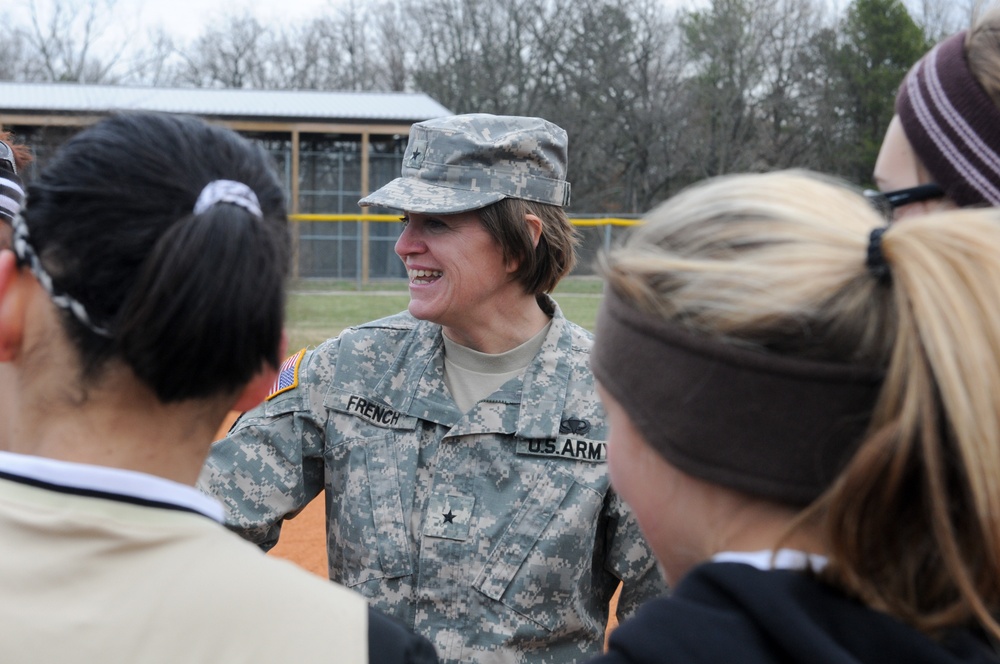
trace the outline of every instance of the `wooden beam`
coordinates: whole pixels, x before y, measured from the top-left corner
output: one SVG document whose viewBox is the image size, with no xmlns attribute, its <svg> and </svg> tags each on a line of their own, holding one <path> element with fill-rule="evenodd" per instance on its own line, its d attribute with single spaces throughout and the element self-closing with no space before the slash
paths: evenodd
<svg viewBox="0 0 1000 664">
<path fill-rule="evenodd" d="M 368 132 L 363 132 L 361 136 L 361 180 L 360 185 L 362 197 L 366 196 L 369 192 L 370 183 L 369 176 L 370 161 L 369 157 L 370 139 Z M 370 229 L 368 220 L 361 221 L 362 227 L 361 281 L 363 285 L 368 285 L 370 278 Z"/>
<path fill-rule="evenodd" d="M 291 132 L 291 150 L 290 157 L 291 163 L 290 176 L 291 182 L 289 183 L 290 195 L 291 214 L 295 215 L 300 212 L 299 188 L 300 166 L 300 132 L 294 128 Z M 299 252 L 301 231 L 299 223 L 292 223 L 292 277 L 296 279 L 300 277 Z"/>
<path fill-rule="evenodd" d="M 398 134 L 409 135 L 411 124 L 350 123 L 340 122 L 290 122 L 230 119 L 214 117 L 203 117 L 206 121 L 240 131 L 271 132 L 289 134 L 296 131 L 300 133 L 371 135 L 384 135 L 389 136 Z M 109 114 L 97 114 L 77 115 L 46 113 L 0 113 L 0 125 L 39 126 L 88 126 Z"/>
</svg>

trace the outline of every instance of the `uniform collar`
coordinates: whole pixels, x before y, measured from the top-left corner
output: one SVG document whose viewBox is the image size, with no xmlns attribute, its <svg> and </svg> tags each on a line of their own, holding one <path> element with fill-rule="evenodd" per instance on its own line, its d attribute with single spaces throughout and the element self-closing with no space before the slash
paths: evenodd
<svg viewBox="0 0 1000 664">
<path fill-rule="evenodd" d="M 453 427 L 463 417 L 453 402 L 441 389 L 444 383 L 444 347 L 442 328 L 434 323 L 417 320 L 407 336 L 401 350 L 379 382 L 376 391 L 389 407 L 412 416 Z M 520 403 L 515 427 L 517 435 L 528 438 L 552 438 L 559 434 L 560 420 L 567 398 L 566 390 L 571 370 L 570 354 L 562 350 L 572 348 L 572 331 L 558 304 L 545 294 L 540 304 L 551 309 L 553 322 L 535 358 L 527 367 L 520 392 L 503 394 L 512 403 Z"/>
</svg>

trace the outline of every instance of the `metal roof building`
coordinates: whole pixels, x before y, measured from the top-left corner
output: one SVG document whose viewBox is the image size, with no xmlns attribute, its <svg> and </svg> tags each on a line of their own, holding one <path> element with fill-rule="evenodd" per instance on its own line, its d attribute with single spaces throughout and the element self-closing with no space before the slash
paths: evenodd
<svg viewBox="0 0 1000 664">
<path fill-rule="evenodd" d="M 291 169 L 290 188 L 293 212 L 298 212 L 298 172 L 302 164 L 299 151 L 319 143 L 334 141 L 343 146 L 356 142 L 361 164 L 359 195 L 367 194 L 371 185 L 368 158 L 372 152 L 385 153 L 387 140 L 397 149 L 414 122 L 450 115 L 450 111 L 425 94 L 416 93 L 345 92 L 137 87 L 64 83 L 24 83 L 0 82 L 0 126 L 12 130 L 33 148 L 40 159 L 69 133 L 106 115 L 120 111 L 143 110 L 196 115 L 222 124 L 252 137 L 267 138 L 270 143 L 285 136 Z M 45 128 L 70 127 L 70 132 L 45 132 Z"/>
<path fill-rule="evenodd" d="M 407 123 L 452 114 L 448 110 L 426 95 L 418 93 L 330 92 L 307 90 L 262 90 L 138 87 L 60 83 L 22 83 L 0 82 L 0 118 L 8 125 L 8 118 L 16 115 L 41 120 L 56 115 L 104 114 L 120 110 L 147 110 L 189 114 L 222 119 L 254 119 L 272 122 L 292 122 Z"/>
<path fill-rule="evenodd" d="M 359 214 L 358 199 L 399 175 L 403 151 L 412 123 L 453 114 L 424 93 L 347 92 L 140 87 L 62 83 L 28 83 L 0 82 L 0 127 L 14 132 L 18 140 L 29 145 L 37 159 L 28 173 L 42 166 L 57 146 L 82 127 L 112 113 L 126 111 L 153 111 L 194 115 L 228 127 L 262 144 L 271 154 L 286 183 L 291 214 Z M 399 271 L 398 260 L 387 245 L 398 230 L 385 223 L 370 231 L 367 223 L 322 224 L 302 222 L 293 227 L 300 239 L 295 271 L 306 275 L 337 276 L 344 274 L 394 274 Z M 353 229 L 358 241 L 347 236 Z"/>
</svg>

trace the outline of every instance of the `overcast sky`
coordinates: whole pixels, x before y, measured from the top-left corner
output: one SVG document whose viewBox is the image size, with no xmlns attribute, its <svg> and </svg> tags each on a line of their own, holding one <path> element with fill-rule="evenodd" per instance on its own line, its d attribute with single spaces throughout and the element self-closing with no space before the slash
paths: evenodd
<svg viewBox="0 0 1000 664">
<path fill-rule="evenodd" d="M 51 15 L 51 9 L 55 1 L 85 6 L 94 1 L 100 6 L 111 1 L 114 5 L 112 26 L 143 37 L 158 25 L 178 41 L 184 42 L 200 35 L 208 25 L 227 16 L 242 14 L 246 9 L 263 22 L 295 24 L 328 11 L 347 0 L 4 0 L 0 0 L 0 15 L 8 14 L 15 24 L 28 25 L 33 6 L 43 21 Z M 366 0 L 353 0 L 362 4 Z"/>
<path fill-rule="evenodd" d="M 344 0 L 118 0 L 120 3 L 137 4 L 140 17 L 146 25 L 161 25 L 167 33 L 184 40 L 198 36 L 207 25 L 223 16 L 240 14 L 247 9 L 262 22 L 296 23 L 323 14 Z"/>
</svg>

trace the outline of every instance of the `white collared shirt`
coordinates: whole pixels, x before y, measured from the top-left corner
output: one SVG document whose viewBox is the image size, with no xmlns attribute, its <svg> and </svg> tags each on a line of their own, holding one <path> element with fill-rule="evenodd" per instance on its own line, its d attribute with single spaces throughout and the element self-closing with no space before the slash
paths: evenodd
<svg viewBox="0 0 1000 664">
<path fill-rule="evenodd" d="M 91 491 L 122 496 L 129 498 L 172 505 L 202 514 L 220 523 L 224 523 L 224 510 L 221 503 L 190 486 L 150 474 L 122 469 L 64 461 L 29 455 L 0 451 L 0 472 L 38 482 L 80 491 Z"/>
<path fill-rule="evenodd" d="M 777 569 L 794 570 L 803 570 L 808 568 L 815 572 L 821 571 L 828 564 L 828 558 L 818 554 L 812 554 L 797 550 L 783 548 L 776 551 L 770 549 L 750 552 L 736 551 L 727 551 L 717 553 L 710 559 L 714 562 L 731 562 L 747 564 L 762 570 L 773 570 Z"/>
</svg>

